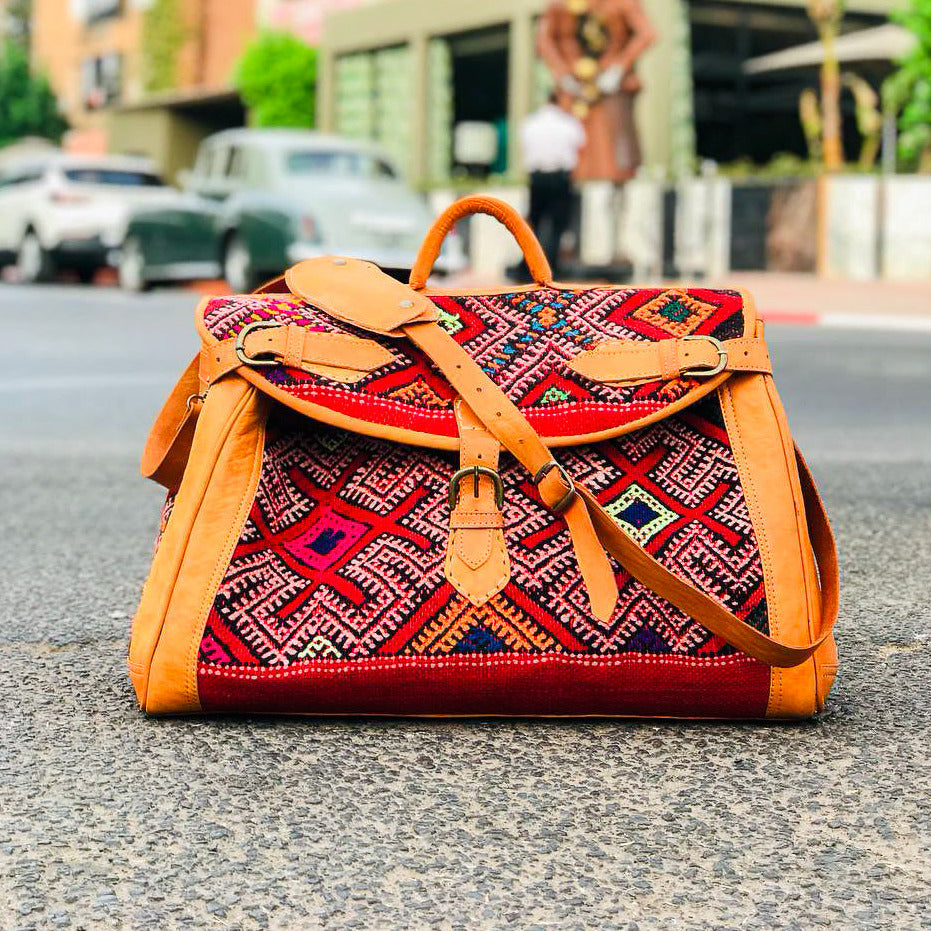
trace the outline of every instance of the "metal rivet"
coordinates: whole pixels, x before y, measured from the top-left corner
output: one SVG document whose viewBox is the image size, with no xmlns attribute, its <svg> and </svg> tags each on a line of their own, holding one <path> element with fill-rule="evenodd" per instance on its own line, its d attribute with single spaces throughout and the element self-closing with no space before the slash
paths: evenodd
<svg viewBox="0 0 931 931">
<path fill-rule="evenodd" d="M 413 301 L 407 300 L 401 301 L 400 307 L 404 309 L 410 309 L 415 306 Z"/>
</svg>

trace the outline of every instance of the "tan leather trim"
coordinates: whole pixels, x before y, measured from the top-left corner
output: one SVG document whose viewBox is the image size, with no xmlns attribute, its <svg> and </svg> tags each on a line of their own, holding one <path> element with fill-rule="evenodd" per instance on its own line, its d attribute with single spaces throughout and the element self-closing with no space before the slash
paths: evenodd
<svg viewBox="0 0 931 931">
<path fill-rule="evenodd" d="M 213 388 L 201 414 L 188 468 L 155 559 L 134 623 L 130 654 L 130 671 L 141 706 L 149 713 L 186 713 L 200 710 L 196 680 L 197 650 L 209 610 L 251 506 L 261 467 L 267 399 L 242 379 L 228 379 Z"/>
<path fill-rule="evenodd" d="M 176 491 L 180 484 L 188 460 L 200 407 L 199 359 L 195 358 L 184 372 L 161 411 L 151 431 L 140 466 L 141 474 L 172 491 Z"/>
<path fill-rule="evenodd" d="M 374 341 L 350 334 L 317 332 L 295 325 L 262 328 L 246 335 L 242 348 L 248 358 L 279 360 L 284 365 L 342 383 L 352 383 L 362 380 L 373 372 L 392 363 L 396 359 L 392 353 Z M 208 386 L 245 365 L 238 354 L 237 339 L 228 339 L 203 348 L 200 358 L 200 379 Z"/>
<path fill-rule="evenodd" d="M 451 585 L 474 605 L 480 607 L 507 585 L 512 573 L 504 535 L 503 515 L 497 508 L 494 482 L 482 474 L 476 481 L 469 477 L 460 484 L 457 504 L 450 517 L 450 528 L 444 572 Z M 460 469 L 467 469 L 476 466 L 497 472 L 501 447 L 499 442 L 487 431 L 467 404 L 460 399 L 454 405 L 461 438 Z"/>
<path fill-rule="evenodd" d="M 409 323 L 439 320 L 439 310 L 431 300 L 383 273 L 372 263 L 354 259 L 330 256 L 303 261 L 286 272 L 286 281 L 292 292 L 302 297 L 311 293 L 314 305 L 336 319 L 372 332 L 395 337 L 401 336 L 400 327 Z"/>
<path fill-rule="evenodd" d="M 499 199 L 486 196 L 473 196 L 460 199 L 444 211 L 436 221 L 425 239 L 410 276 L 410 288 L 420 291 L 424 289 L 447 236 L 461 219 L 476 214 L 484 214 L 495 218 L 511 232 L 520 247 L 531 275 L 540 286 L 547 287 L 552 284 L 553 273 L 544 251 L 537 237 L 523 216 L 509 204 Z"/>
<path fill-rule="evenodd" d="M 818 579 L 809 538 L 795 456 L 778 397 L 770 376 L 736 376 L 719 390 L 725 422 L 762 558 L 771 637 L 794 647 L 813 641 L 820 630 Z M 818 708 L 814 657 L 792 668 L 772 667 L 767 717 L 791 718 L 812 716 Z M 827 642 L 819 648 L 819 653 L 829 647 Z"/>
<path fill-rule="evenodd" d="M 597 382 L 614 385 L 646 383 L 660 379 L 667 380 L 681 377 L 693 369 L 712 370 L 724 361 L 724 372 L 753 372 L 772 374 L 772 366 L 765 340 L 753 338 L 727 340 L 720 343 L 726 353 L 726 361 L 722 360 L 716 345 L 710 340 L 698 338 L 680 339 L 668 339 L 650 343 L 627 340 L 610 340 L 600 343 L 593 349 L 579 354 L 568 363 L 569 368 L 584 377 Z"/>
</svg>

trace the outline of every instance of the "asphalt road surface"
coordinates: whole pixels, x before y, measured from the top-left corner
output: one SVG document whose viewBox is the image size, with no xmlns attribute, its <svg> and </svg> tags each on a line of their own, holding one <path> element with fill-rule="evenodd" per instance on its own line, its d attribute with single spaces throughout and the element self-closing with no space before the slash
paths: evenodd
<svg viewBox="0 0 931 931">
<path fill-rule="evenodd" d="M 150 560 L 161 494 L 136 476 L 141 445 L 159 405 L 194 350 L 192 295 L 166 292 L 131 299 L 111 290 L 1 287 L 0 294 L 0 928 L 813 928 L 930 928 L 931 917 L 931 334 L 771 328 L 779 381 L 799 441 L 812 461 L 840 536 L 845 588 L 839 633 L 842 669 L 827 712 L 814 722 L 788 726 L 596 722 L 448 723 L 278 719 L 146 720 L 136 708 L 124 665 L 129 625 Z"/>
</svg>

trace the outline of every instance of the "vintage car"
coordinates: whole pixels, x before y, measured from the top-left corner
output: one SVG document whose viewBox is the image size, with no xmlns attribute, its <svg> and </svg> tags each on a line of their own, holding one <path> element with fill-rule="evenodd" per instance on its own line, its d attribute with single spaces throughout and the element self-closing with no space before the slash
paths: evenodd
<svg viewBox="0 0 931 931">
<path fill-rule="evenodd" d="M 328 253 L 367 259 L 388 270 L 410 268 L 433 218 L 425 202 L 402 181 L 397 169 L 383 152 L 367 144 L 305 130 L 226 130 L 203 141 L 192 170 L 181 174 L 182 190 L 171 204 L 132 212 L 116 263 L 122 287 L 141 291 L 153 283 L 224 277 L 235 292 L 245 293 L 299 261 Z M 454 237 L 438 263 L 440 273 L 457 271 L 465 265 L 461 243 Z"/>
<path fill-rule="evenodd" d="M 106 266 L 112 250 L 121 244 L 129 212 L 135 207 L 147 207 L 167 202 L 174 194 L 158 177 L 152 164 L 145 159 L 114 156 L 84 156 L 51 151 L 17 159 L 6 164 L 0 172 L 0 266 L 15 265 L 18 280 L 27 284 L 51 280 L 58 271 L 74 271 L 82 281 L 90 281 L 99 267 Z"/>
</svg>

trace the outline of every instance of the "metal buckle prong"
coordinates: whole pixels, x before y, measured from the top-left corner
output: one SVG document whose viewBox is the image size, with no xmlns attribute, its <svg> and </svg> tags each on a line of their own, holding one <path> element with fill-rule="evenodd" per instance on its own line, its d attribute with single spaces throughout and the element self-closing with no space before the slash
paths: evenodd
<svg viewBox="0 0 931 931">
<path fill-rule="evenodd" d="M 479 480 L 482 475 L 491 479 L 494 485 L 496 506 L 499 511 L 503 509 L 504 497 L 504 489 L 502 480 L 497 471 L 477 465 L 464 468 L 454 474 L 450 481 L 449 496 L 450 511 L 455 509 L 457 503 L 460 486 L 465 479 L 472 475 L 474 483 L 474 497 L 479 498 Z"/>
<path fill-rule="evenodd" d="M 266 329 L 274 329 L 283 325 L 277 321 L 258 321 L 245 326 L 238 335 L 235 346 L 236 355 L 243 364 L 255 368 L 268 368 L 280 365 L 280 360 L 273 358 L 252 357 L 246 353 L 245 340 L 251 333 Z"/>
<path fill-rule="evenodd" d="M 690 377 L 712 377 L 723 372 L 728 363 L 728 351 L 720 340 L 708 335 L 690 335 L 683 337 L 683 341 L 705 342 L 710 343 L 717 352 L 719 357 L 718 363 L 710 367 L 699 367 L 681 371 L 680 375 Z"/>
<path fill-rule="evenodd" d="M 534 484 L 538 486 L 551 471 L 557 470 L 568 488 L 566 495 L 555 505 L 550 508 L 556 515 L 563 516 L 572 504 L 577 496 L 577 491 L 575 483 L 571 476 L 557 461 L 551 460 L 538 471 L 534 477 Z"/>
</svg>

